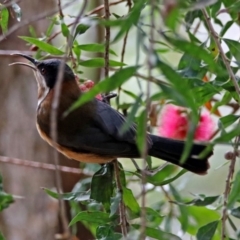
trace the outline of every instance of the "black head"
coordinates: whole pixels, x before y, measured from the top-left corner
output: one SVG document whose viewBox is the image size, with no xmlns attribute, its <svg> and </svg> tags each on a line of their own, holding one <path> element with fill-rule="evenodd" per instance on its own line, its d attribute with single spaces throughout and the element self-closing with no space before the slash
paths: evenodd
<svg viewBox="0 0 240 240">
<path fill-rule="evenodd" d="M 55 86 L 55 84 L 58 78 L 58 72 L 59 74 L 61 68 L 63 67 L 63 81 L 75 81 L 75 77 L 74 74 L 71 69 L 67 64 L 62 61 L 58 59 L 51 59 L 40 61 L 37 60 L 29 56 L 22 54 L 13 54 L 16 55 L 21 56 L 29 60 L 33 65 L 30 65 L 26 63 L 17 62 L 10 65 L 23 65 L 27 66 L 31 68 L 35 71 L 35 76 L 38 83 L 39 84 L 43 86 L 44 85 L 47 87 L 51 89 Z"/>
<path fill-rule="evenodd" d="M 63 61 L 56 59 L 50 59 L 48 60 L 40 61 L 35 64 L 36 67 L 42 76 L 44 77 L 47 87 L 51 88 L 49 89 L 53 88 L 58 78 L 59 70 L 60 72 L 61 67 L 63 67 L 63 81 L 70 81 L 75 80 L 75 77 L 70 67 L 65 63 L 63 63 Z M 60 65 L 64 64 L 63 65 L 63 66 Z"/>
</svg>

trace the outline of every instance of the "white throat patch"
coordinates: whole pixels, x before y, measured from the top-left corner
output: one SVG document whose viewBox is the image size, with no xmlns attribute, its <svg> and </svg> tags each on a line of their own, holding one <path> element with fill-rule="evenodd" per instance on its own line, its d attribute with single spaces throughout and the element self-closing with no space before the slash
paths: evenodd
<svg viewBox="0 0 240 240">
<path fill-rule="evenodd" d="M 50 90 L 51 89 L 47 86 L 44 78 L 39 71 L 36 71 L 34 72 L 35 76 L 38 86 L 38 103 L 37 108 L 39 107 L 48 94 Z"/>
</svg>

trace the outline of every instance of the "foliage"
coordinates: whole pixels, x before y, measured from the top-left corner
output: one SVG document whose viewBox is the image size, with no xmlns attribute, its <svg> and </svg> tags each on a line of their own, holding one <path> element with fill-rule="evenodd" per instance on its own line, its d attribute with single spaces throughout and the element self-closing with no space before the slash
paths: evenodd
<svg viewBox="0 0 240 240">
<path fill-rule="evenodd" d="M 188 109 L 189 127 L 184 151 L 182 157 L 183 163 L 192 147 L 194 132 L 199 121 L 199 113 L 204 107 L 218 119 L 218 128 L 209 145 L 211 148 L 215 143 L 232 144 L 240 133 L 238 109 L 240 100 L 236 87 L 240 79 L 229 75 L 231 70 L 236 76 L 240 62 L 240 41 L 224 37 L 227 32 L 233 27 L 239 24 L 239 15 L 240 1 L 219 0 L 211 1 L 200 0 L 196 1 L 156 1 L 138 0 L 131 3 L 130 10 L 120 16 L 112 10 L 110 20 L 90 15 L 85 16 L 86 23 L 67 24 L 68 17 L 53 16 L 49 27 L 44 35 L 37 37 L 33 34 L 19 37 L 37 49 L 35 54 L 36 58 L 71 56 L 69 63 L 79 78 L 83 67 L 94 69 L 104 67 L 110 69 L 110 75 L 105 75 L 102 80 L 75 102 L 66 114 L 90 100 L 100 93 L 107 93 L 118 88 L 118 96 L 113 104 L 120 111 L 126 115 L 126 123 L 120 131 L 125 132 L 133 121 L 138 122 L 137 143 L 139 148 L 143 155 L 146 144 L 147 123 L 151 132 L 158 126 L 151 122 L 150 111 L 153 107 L 151 100 L 157 103 L 158 109 L 151 113 L 153 119 L 157 117 L 163 104 L 171 103 Z M 117 228 L 123 223 L 120 215 L 119 204 L 124 207 L 128 224 L 128 237 L 141 236 L 142 224 L 141 215 L 145 213 L 145 235 L 153 239 L 180 239 L 189 236 L 197 240 L 223 239 L 221 231 L 224 227 L 224 223 L 221 219 L 223 213 L 222 208 L 227 207 L 227 221 L 233 234 L 226 233 L 229 239 L 237 239 L 240 229 L 235 223 L 235 218 L 240 218 L 239 196 L 240 178 L 240 171 L 233 179 L 232 188 L 228 187 L 224 199 L 223 194 L 215 195 L 205 195 L 196 191 L 193 198 L 181 194 L 181 187 L 178 180 L 187 170 L 179 171 L 174 165 L 166 165 L 154 175 L 146 175 L 144 181 L 147 199 L 155 190 L 155 195 L 159 200 L 157 204 L 148 204 L 142 207 L 136 193 L 132 190 L 133 182 L 144 178 L 140 169 L 128 171 L 119 164 L 120 190 L 111 163 L 103 166 L 92 175 L 91 184 L 85 179 L 80 181 L 71 193 L 58 194 L 46 188 L 46 193 L 55 198 L 60 198 L 66 201 L 81 203 L 81 211 L 72 203 L 72 208 L 78 211 L 69 224 L 71 226 L 80 220 L 90 229 L 97 239 L 121 239 L 123 233 Z M 110 60 L 107 67 L 105 52 L 108 46 L 103 42 L 89 42 L 85 44 L 80 43 L 79 36 L 84 36 L 96 25 L 101 28 L 110 28 L 112 35 L 108 52 Z M 135 64 L 130 64 L 124 57 L 123 53 L 114 48 L 115 44 L 122 43 L 134 30 L 136 34 L 136 55 Z M 3 33 L 7 33 L 8 19 L 8 10 L 1 6 L 1 26 Z M 64 44 L 60 45 L 51 43 L 54 29 L 59 28 Z M 12 201 L 12 197 L 0 189 L 0 193 L 5 200 L 0 201 L 0 209 L 7 207 Z M 214 26 L 220 29 L 217 34 L 209 28 L 209 22 L 214 22 Z M 221 17 L 223 13 L 228 13 L 230 20 L 225 24 Z M 220 111 L 222 106 L 230 108 L 231 114 L 224 114 Z M 152 160 L 148 159 L 147 163 L 149 172 L 156 170 L 152 166 Z M 206 38 L 199 37 L 198 32 L 199 28 L 204 32 Z M 226 46 L 226 50 L 219 49 L 216 41 Z M 179 60 L 172 61 L 171 54 L 179 55 Z M 127 83 L 138 83 L 131 89 L 127 88 Z M 175 229 L 176 222 L 180 227 L 180 233 Z M 223 55 L 227 58 L 228 69 Z M 98 52 L 98 57 L 91 55 Z M 240 30 L 237 35 L 239 40 Z M 85 170 L 90 166 L 85 165 Z M 86 54 L 91 57 L 86 58 Z"/>
<path fill-rule="evenodd" d="M 9 207 L 9 205 L 13 203 L 14 201 L 13 196 L 7 193 L 3 190 L 3 182 L 1 174 L 0 175 L 0 212 Z M 5 239 L 1 232 L 1 229 L 0 231 L 0 240 L 4 240 Z"/>
</svg>

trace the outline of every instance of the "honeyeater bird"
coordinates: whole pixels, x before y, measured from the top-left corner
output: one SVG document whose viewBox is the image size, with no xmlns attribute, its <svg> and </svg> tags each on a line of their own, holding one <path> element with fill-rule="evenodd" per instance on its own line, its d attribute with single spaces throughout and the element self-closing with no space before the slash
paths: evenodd
<svg viewBox="0 0 240 240">
<path fill-rule="evenodd" d="M 140 158 L 140 153 L 136 144 L 136 126 L 134 123 L 125 133 L 121 134 L 120 130 L 126 120 L 124 116 L 106 103 L 95 98 L 76 109 L 63 118 L 63 115 L 82 94 L 73 72 L 68 65 L 64 62 L 63 77 L 60 93 L 57 117 L 57 139 L 55 144 L 51 137 L 50 121 L 51 109 L 56 83 L 61 63 L 61 60 L 53 59 L 38 61 L 31 57 L 21 54 L 16 54 L 29 60 L 32 64 L 18 62 L 13 64 L 25 65 L 33 69 L 38 87 L 37 125 L 37 129 L 41 137 L 60 152 L 69 158 L 82 162 L 91 163 L 107 163 L 117 158 Z M 180 166 L 190 171 L 201 175 L 206 174 L 209 167 L 208 158 L 213 154 L 210 151 L 202 160 L 197 156 L 207 147 L 203 144 L 199 143 L 194 143 L 188 157 L 184 163 L 180 165 L 180 161 L 184 146 L 184 141 L 175 140 L 162 137 L 147 133 L 147 151 L 148 155 L 167 161 Z"/>
</svg>

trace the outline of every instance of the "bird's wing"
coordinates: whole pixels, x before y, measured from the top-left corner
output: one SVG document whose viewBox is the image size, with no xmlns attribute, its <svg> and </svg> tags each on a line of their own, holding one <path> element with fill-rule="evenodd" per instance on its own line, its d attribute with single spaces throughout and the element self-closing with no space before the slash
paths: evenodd
<svg viewBox="0 0 240 240">
<path fill-rule="evenodd" d="M 117 111 L 112 108 L 107 104 L 96 99 L 96 110 L 94 116 L 86 126 L 87 127 L 77 129 L 73 134 L 65 135 L 67 134 L 60 134 L 59 143 L 64 146 L 73 149 L 74 151 L 94 153 L 96 154 L 112 156 L 121 157 L 135 157 L 139 156 L 136 144 L 136 128 L 134 124 L 123 134 L 121 134 L 121 128 L 125 122 L 125 118 Z M 81 116 L 79 116 L 79 126 L 81 120 Z M 150 139 L 148 145 L 152 144 Z"/>
</svg>

